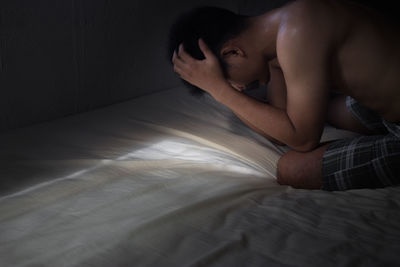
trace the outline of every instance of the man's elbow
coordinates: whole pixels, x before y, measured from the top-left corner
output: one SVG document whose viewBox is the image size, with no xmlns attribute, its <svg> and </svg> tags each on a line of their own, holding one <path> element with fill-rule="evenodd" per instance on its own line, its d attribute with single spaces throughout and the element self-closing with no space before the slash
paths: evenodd
<svg viewBox="0 0 400 267">
<path fill-rule="evenodd" d="M 292 148 L 292 149 L 296 151 L 306 153 L 304 152 L 309 152 L 315 150 L 318 146 L 320 142 L 319 143 L 319 139 L 309 139 L 307 140 L 302 140 L 295 142 L 291 145 L 288 146 Z"/>
</svg>

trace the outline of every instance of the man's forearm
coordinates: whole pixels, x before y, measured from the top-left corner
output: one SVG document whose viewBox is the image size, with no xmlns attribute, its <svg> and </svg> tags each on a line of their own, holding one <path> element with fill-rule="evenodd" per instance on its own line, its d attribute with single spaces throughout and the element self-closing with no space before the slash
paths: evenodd
<svg viewBox="0 0 400 267">
<path fill-rule="evenodd" d="M 272 142 L 278 145 L 286 145 L 273 138 L 265 133 L 260 129 L 251 124 L 249 121 L 242 117 L 238 114 L 235 113 L 237 117 L 241 120 L 249 127 L 254 131 L 261 135 L 262 136 L 266 138 Z"/>
<path fill-rule="evenodd" d="M 311 140 L 311 141 L 297 133 L 295 128 L 286 111 L 258 101 L 235 90 L 228 85 L 225 86 L 228 86 L 219 92 L 221 92 L 220 96 L 215 99 L 229 108 L 239 117 L 243 118 L 253 127 L 268 136 L 297 150 L 308 150 L 308 148 L 316 145 L 319 140 Z"/>
</svg>

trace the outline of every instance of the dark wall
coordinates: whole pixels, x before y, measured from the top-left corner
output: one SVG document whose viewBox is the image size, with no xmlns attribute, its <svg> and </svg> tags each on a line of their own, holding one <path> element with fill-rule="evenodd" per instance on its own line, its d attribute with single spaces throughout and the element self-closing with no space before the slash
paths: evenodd
<svg viewBox="0 0 400 267">
<path fill-rule="evenodd" d="M 282 4 L 288 1 L 216 0 L 60 0 L 0 0 L 0 131 L 23 126 L 111 104 L 145 94 L 173 87 L 181 83 L 174 74 L 165 54 L 168 30 L 177 14 L 192 7 L 205 4 L 224 7 L 240 13 L 255 15 Z"/>
<path fill-rule="evenodd" d="M 128 0 L 0 0 L 0 131 L 27 125 L 112 104 L 145 94 L 170 88 L 180 84 L 165 55 L 165 49 L 169 27 L 178 14 L 194 6 L 207 5 L 221 6 L 245 15 L 257 15 L 285 4 L 289 0 Z M 396 2 L 384 0 L 347 0 L 367 5 L 398 20 Z"/>
<path fill-rule="evenodd" d="M 398 1 L 386 0 L 345 0 L 347 1 L 356 3 L 365 6 L 374 10 L 377 12 L 381 13 L 383 15 L 388 19 L 394 22 L 399 23 L 400 19 L 398 13 L 399 15 L 399 8 Z"/>
</svg>

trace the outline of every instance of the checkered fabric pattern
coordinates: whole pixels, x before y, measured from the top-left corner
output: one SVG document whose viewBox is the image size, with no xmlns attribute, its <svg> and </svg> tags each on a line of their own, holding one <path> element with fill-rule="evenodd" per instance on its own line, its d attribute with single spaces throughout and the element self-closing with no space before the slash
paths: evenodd
<svg viewBox="0 0 400 267">
<path fill-rule="evenodd" d="M 348 96 L 345 103 L 354 116 L 360 120 L 366 127 L 378 134 L 371 136 L 363 136 L 335 141 L 328 146 L 324 154 L 322 163 L 323 185 L 322 189 L 331 191 L 338 190 L 344 190 L 360 188 L 377 188 L 400 184 L 400 124 L 390 123 L 386 121 L 377 113 L 363 106 L 352 98 Z"/>
</svg>

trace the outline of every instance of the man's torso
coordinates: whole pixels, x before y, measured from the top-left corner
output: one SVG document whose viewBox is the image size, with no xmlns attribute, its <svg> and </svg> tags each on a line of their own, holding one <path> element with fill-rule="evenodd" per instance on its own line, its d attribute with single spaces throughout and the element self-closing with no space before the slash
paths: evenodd
<svg viewBox="0 0 400 267">
<path fill-rule="evenodd" d="M 332 32 L 335 41 L 327 69 L 329 73 L 329 88 L 334 91 L 338 91 L 351 96 L 364 105 L 378 112 L 388 121 L 396 122 L 400 121 L 400 39 L 398 35 L 399 29 L 398 25 L 388 23 L 385 18 L 371 10 L 347 2 L 326 0 L 318 2 L 313 8 L 313 12 L 320 12 L 327 16 L 315 16 L 316 21 L 313 25 L 317 27 L 322 24 L 320 20 L 325 18 L 330 20 L 334 19 L 335 32 Z M 291 4 L 281 9 L 290 16 Z M 295 1 L 295 5 L 304 4 L 310 4 L 310 1 Z"/>
</svg>

